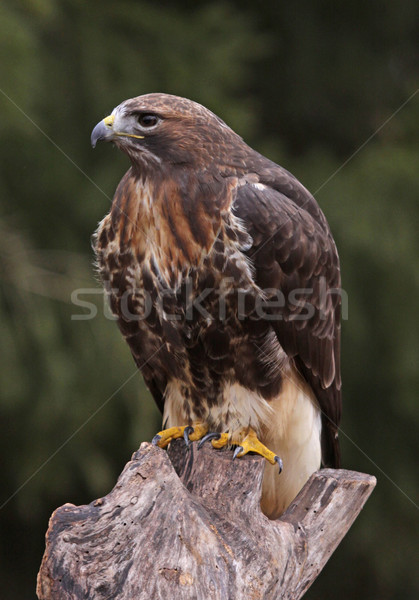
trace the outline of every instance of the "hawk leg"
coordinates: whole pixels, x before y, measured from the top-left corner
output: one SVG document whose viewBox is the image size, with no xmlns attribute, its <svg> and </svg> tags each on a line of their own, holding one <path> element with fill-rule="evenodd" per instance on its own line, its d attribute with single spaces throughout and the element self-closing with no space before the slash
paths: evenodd
<svg viewBox="0 0 419 600">
<path fill-rule="evenodd" d="M 279 473 L 281 473 L 283 467 L 282 460 L 264 445 L 259 440 L 254 430 L 250 428 L 244 428 L 231 439 L 229 433 L 207 433 L 201 440 L 198 445 L 199 449 L 207 440 L 211 440 L 212 446 L 218 449 L 230 445 L 237 445 L 233 455 L 233 459 L 242 457 L 249 452 L 253 452 L 262 456 L 273 465 L 278 464 L 279 468 Z"/>
<path fill-rule="evenodd" d="M 187 446 L 189 446 L 190 441 L 196 441 L 201 439 L 208 431 L 208 427 L 205 423 L 197 422 L 190 426 L 179 426 L 173 427 L 163 430 L 156 434 L 152 440 L 152 444 L 162 448 L 167 447 L 172 440 L 183 437 Z"/>
</svg>

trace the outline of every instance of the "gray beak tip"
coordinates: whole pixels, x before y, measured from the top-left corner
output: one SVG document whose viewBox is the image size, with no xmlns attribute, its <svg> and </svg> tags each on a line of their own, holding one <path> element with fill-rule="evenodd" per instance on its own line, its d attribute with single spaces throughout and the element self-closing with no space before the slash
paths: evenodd
<svg viewBox="0 0 419 600">
<path fill-rule="evenodd" d="M 112 129 L 108 128 L 102 120 L 95 126 L 92 132 L 91 137 L 91 144 L 94 149 L 98 141 L 112 138 L 112 133 L 113 135 Z"/>
</svg>

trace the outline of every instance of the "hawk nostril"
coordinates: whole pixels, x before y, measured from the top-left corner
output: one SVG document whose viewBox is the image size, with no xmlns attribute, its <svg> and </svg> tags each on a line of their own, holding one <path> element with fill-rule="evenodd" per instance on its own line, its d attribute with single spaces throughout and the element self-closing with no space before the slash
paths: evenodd
<svg viewBox="0 0 419 600">
<path fill-rule="evenodd" d="M 110 115 L 103 119 L 104 124 L 109 127 L 110 127 L 113 125 L 115 118 L 113 115 Z"/>
</svg>

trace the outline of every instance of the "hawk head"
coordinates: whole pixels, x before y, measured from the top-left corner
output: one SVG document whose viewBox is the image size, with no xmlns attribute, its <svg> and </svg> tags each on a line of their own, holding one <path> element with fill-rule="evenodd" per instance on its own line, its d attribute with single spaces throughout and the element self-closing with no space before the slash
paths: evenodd
<svg viewBox="0 0 419 600">
<path fill-rule="evenodd" d="M 112 111 L 110 115 L 98 123 L 92 132 L 91 141 L 93 148 L 99 140 L 110 141 L 128 155 L 134 165 L 144 168 L 171 166 L 193 167 L 194 169 L 207 168 L 215 161 L 219 164 L 230 163 L 240 148 L 247 148 L 242 139 L 218 117 L 200 104 L 187 99 L 168 94 L 152 93 L 124 101 Z"/>
</svg>

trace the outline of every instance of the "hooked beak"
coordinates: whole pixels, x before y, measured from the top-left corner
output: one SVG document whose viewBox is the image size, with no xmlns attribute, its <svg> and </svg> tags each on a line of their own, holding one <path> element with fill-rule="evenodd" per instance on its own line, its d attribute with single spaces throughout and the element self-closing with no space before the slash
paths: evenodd
<svg viewBox="0 0 419 600">
<path fill-rule="evenodd" d="M 114 134 L 113 125 L 115 117 L 113 115 L 109 115 L 109 116 L 99 122 L 94 128 L 91 135 L 91 144 L 94 149 L 98 141 L 102 140 L 106 141 L 110 141 L 114 138 Z"/>
<path fill-rule="evenodd" d="M 139 139 L 144 139 L 144 136 L 139 135 L 131 133 L 120 131 L 115 131 L 114 127 L 115 115 L 110 115 L 104 119 L 97 124 L 94 128 L 91 135 L 91 143 L 93 148 L 95 148 L 97 142 L 101 140 L 107 141 L 111 141 L 115 139 L 115 137 L 125 137 Z"/>
</svg>

